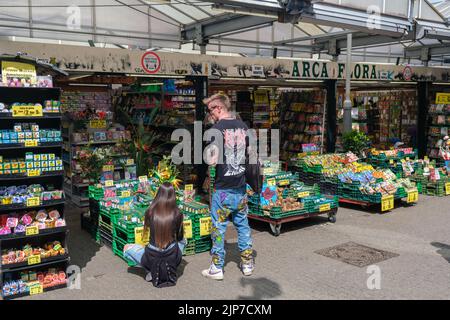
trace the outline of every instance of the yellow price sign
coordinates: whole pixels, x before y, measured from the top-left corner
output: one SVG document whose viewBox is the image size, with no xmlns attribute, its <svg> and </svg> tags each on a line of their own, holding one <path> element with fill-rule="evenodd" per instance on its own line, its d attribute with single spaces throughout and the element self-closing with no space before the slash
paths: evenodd
<svg viewBox="0 0 450 320">
<path fill-rule="evenodd" d="M 298 194 L 298 198 L 302 198 L 311 196 L 310 195 L 310 192 L 306 191 L 302 192 L 299 192 Z"/>
<path fill-rule="evenodd" d="M 412 191 L 408 191 L 407 196 L 407 203 L 414 203 L 418 201 L 418 190 L 414 190 Z"/>
<path fill-rule="evenodd" d="M 331 209 L 331 204 L 328 203 L 328 204 L 321 205 L 319 208 L 319 212 L 321 212 L 330 211 Z"/>
<path fill-rule="evenodd" d="M 102 169 L 103 169 L 104 172 L 110 171 L 114 171 L 114 165 L 104 165 Z"/>
<path fill-rule="evenodd" d="M 436 96 L 436 104 L 450 104 L 450 93 L 437 93 Z"/>
<path fill-rule="evenodd" d="M 263 175 L 269 175 L 273 173 L 273 169 L 269 167 L 270 168 L 264 168 L 263 171 Z"/>
<path fill-rule="evenodd" d="M 406 161 L 410 161 L 410 158 L 408 157 L 406 157 Z"/>
<path fill-rule="evenodd" d="M 33 265 L 42 263 L 41 262 L 41 256 L 39 255 L 33 255 L 28 257 L 28 265 Z"/>
<path fill-rule="evenodd" d="M 144 183 L 148 181 L 148 177 L 146 176 L 139 176 L 139 182 Z"/>
<path fill-rule="evenodd" d="M 276 184 L 276 179 L 271 178 L 273 179 L 268 179 L 267 181 L 267 185 L 270 186 L 275 186 Z"/>
<path fill-rule="evenodd" d="M 394 160 L 392 159 L 390 159 L 389 163 L 392 164 L 394 164 Z"/>
<path fill-rule="evenodd" d="M 287 179 L 283 180 L 279 181 L 278 185 L 279 184 L 281 186 L 285 186 L 290 184 L 290 181 Z"/>
<path fill-rule="evenodd" d="M 43 292 L 43 286 L 41 284 L 38 284 L 30 286 L 30 296 L 40 294 L 44 293 Z"/>
<path fill-rule="evenodd" d="M 34 139 L 35 140 L 25 140 L 25 147 L 34 147 L 38 146 L 38 140 Z"/>
<path fill-rule="evenodd" d="M 211 216 L 206 218 L 200 218 L 200 236 L 206 236 L 211 234 L 212 224 Z"/>
<path fill-rule="evenodd" d="M 29 226 L 31 227 L 26 227 L 26 236 L 38 235 L 39 234 L 39 230 L 38 226 Z"/>
<path fill-rule="evenodd" d="M 381 208 L 383 212 L 386 211 L 392 210 L 394 207 L 394 196 L 392 195 L 388 196 L 384 196 L 382 197 Z"/>
<path fill-rule="evenodd" d="M 185 220 L 183 221 L 184 233 L 184 237 L 187 239 L 191 239 L 193 237 L 192 226 L 192 220 Z"/>
<path fill-rule="evenodd" d="M 129 190 L 125 190 L 127 191 L 122 191 L 121 193 L 122 197 L 131 197 L 131 191 Z"/>
<path fill-rule="evenodd" d="M 192 191 L 193 189 L 193 184 L 187 184 L 189 185 L 185 185 L 185 191 Z"/>
<path fill-rule="evenodd" d="M 27 198 L 26 206 L 29 207 L 39 206 L 40 204 L 40 198 L 38 197 L 29 197 L 31 198 Z"/>
<path fill-rule="evenodd" d="M 149 229 L 144 230 L 144 229 L 143 225 L 142 227 L 137 227 L 134 229 L 135 239 L 135 244 L 143 245 L 144 246 L 148 244 L 149 242 L 150 234 Z"/>
<path fill-rule="evenodd" d="M 15 117 L 42 117 L 43 113 L 42 106 L 34 106 L 30 105 L 28 106 L 13 106 L 12 109 L 12 116 Z"/>
<path fill-rule="evenodd" d="M 127 159 L 126 164 L 128 166 L 134 165 L 134 159 Z"/>
<path fill-rule="evenodd" d="M 112 180 L 106 180 L 105 183 L 105 187 L 113 187 L 114 185 L 114 181 Z"/>
<path fill-rule="evenodd" d="M 40 169 L 31 169 L 27 170 L 27 176 L 30 177 L 40 176 L 41 174 L 41 173 Z"/>
<path fill-rule="evenodd" d="M 90 120 L 89 125 L 91 128 L 100 129 L 106 128 L 106 120 Z"/>
<path fill-rule="evenodd" d="M 445 184 L 446 195 L 450 195 L 450 182 L 448 183 Z"/>
</svg>

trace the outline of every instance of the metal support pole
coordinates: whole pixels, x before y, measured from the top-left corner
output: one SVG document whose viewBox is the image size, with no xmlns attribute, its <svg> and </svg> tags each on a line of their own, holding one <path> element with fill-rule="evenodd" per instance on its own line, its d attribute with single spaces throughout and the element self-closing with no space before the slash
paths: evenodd
<svg viewBox="0 0 450 320">
<path fill-rule="evenodd" d="M 352 118 L 351 114 L 352 106 L 352 102 L 350 97 L 351 79 L 351 64 L 352 42 L 352 34 L 348 34 L 347 36 L 346 69 L 346 98 L 344 102 L 344 106 L 343 125 L 344 133 L 350 132 L 352 129 Z"/>
<path fill-rule="evenodd" d="M 337 80 L 333 79 L 325 81 L 327 95 L 326 96 L 326 102 L 327 100 L 326 107 L 327 111 L 326 112 L 326 125 L 325 129 L 327 133 L 326 136 L 326 147 L 327 145 L 326 152 L 329 153 L 334 153 L 335 151 L 336 138 L 337 128 L 337 117 L 336 113 L 337 107 L 336 99 L 337 87 Z"/>
<path fill-rule="evenodd" d="M 429 99 L 431 83 L 429 82 L 418 82 L 418 103 L 417 108 L 418 116 L 417 133 L 416 131 L 417 137 L 417 142 L 418 154 L 419 158 L 423 158 L 426 154 L 427 150 L 427 124 L 429 104 L 430 103 Z"/>
</svg>

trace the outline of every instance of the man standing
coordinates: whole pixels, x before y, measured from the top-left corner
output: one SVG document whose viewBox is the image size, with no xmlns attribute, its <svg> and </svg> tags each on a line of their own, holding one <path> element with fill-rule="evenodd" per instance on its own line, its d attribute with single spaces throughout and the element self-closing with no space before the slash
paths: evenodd
<svg viewBox="0 0 450 320">
<path fill-rule="evenodd" d="M 241 262 L 240 267 L 244 275 L 248 276 L 252 274 L 254 266 L 251 231 L 247 218 L 248 208 L 247 204 L 245 163 L 248 143 L 247 134 L 248 128 L 241 120 L 237 120 L 231 113 L 231 104 L 228 96 L 221 94 L 217 94 L 203 101 L 207 106 L 209 115 L 216 122 L 210 130 L 216 130 L 216 140 L 213 140 L 210 146 L 214 154 L 209 164 L 216 164 L 216 174 L 211 206 L 212 230 L 211 234 L 213 245 L 211 250 L 212 260 L 210 268 L 202 271 L 203 276 L 216 280 L 222 280 L 225 255 L 224 241 L 227 225 L 230 217 L 237 230 L 238 236 L 238 245 L 241 256 Z M 222 148 L 217 147 L 223 142 Z"/>
</svg>

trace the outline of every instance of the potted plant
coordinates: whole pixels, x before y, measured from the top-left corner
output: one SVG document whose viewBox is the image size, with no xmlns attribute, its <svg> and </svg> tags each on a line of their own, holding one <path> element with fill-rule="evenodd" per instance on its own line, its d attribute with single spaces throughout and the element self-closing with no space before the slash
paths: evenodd
<svg viewBox="0 0 450 320">
<path fill-rule="evenodd" d="M 365 133 L 357 131 L 358 130 L 352 130 L 352 131 L 344 134 L 343 137 L 343 145 L 345 152 L 346 152 L 350 151 L 361 157 L 365 158 L 365 152 L 369 146 L 370 144 L 370 140 Z"/>
</svg>

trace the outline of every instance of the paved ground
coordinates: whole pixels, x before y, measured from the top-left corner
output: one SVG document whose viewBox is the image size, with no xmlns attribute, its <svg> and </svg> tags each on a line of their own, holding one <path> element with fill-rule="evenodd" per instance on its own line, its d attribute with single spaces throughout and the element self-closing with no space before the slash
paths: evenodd
<svg viewBox="0 0 450 320">
<path fill-rule="evenodd" d="M 81 290 L 61 289 L 25 299 L 210 299 L 450 299 L 450 197 L 440 198 L 421 196 L 419 203 L 413 207 L 402 207 L 384 215 L 348 208 L 339 208 L 336 224 L 328 223 L 326 217 L 317 217 L 284 225 L 280 237 L 274 237 L 269 233 L 267 223 L 253 223 L 254 247 L 257 253 L 255 274 L 250 277 L 243 277 L 237 266 L 239 257 L 236 246 L 236 234 L 231 226 L 226 245 L 228 251 L 224 281 L 218 282 L 202 278 L 200 271 L 209 265 L 209 254 L 205 253 L 194 256 L 185 257 L 181 267 L 179 281 L 176 287 L 157 289 L 142 279 L 142 274 L 135 269 L 130 269 L 106 247 L 99 247 L 79 225 L 79 214 L 69 209 L 68 220 L 70 228 L 69 249 L 73 263 L 82 268 Z M 368 275 L 366 267 L 360 268 L 316 254 L 314 251 L 350 241 L 399 254 L 399 256 L 376 264 L 381 270 L 381 290 L 369 290 L 367 286 Z"/>
</svg>

